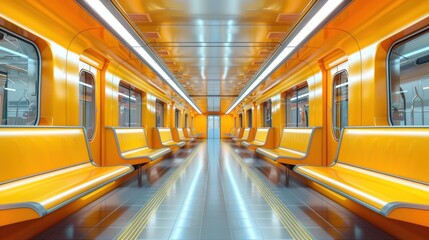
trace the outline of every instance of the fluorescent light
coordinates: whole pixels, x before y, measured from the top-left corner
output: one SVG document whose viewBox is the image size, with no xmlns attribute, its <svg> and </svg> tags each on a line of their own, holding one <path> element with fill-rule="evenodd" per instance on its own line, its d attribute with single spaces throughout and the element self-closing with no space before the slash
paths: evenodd
<svg viewBox="0 0 429 240">
<path fill-rule="evenodd" d="M 126 98 L 130 99 L 134 101 L 136 101 L 136 98 L 128 96 L 128 95 L 118 92 L 118 96 L 119 95 Z"/>
<path fill-rule="evenodd" d="M 89 88 L 93 88 L 93 86 L 89 84 L 79 81 L 79 84 Z"/>
<path fill-rule="evenodd" d="M 334 87 L 337 88 L 335 89 L 343 87 L 348 85 L 348 82 L 346 82 L 341 84 L 340 84 Z"/>
<path fill-rule="evenodd" d="M 405 90 L 401 91 L 397 91 L 393 93 L 396 94 L 407 93 L 408 91 L 409 90 Z M 426 89 L 424 88 L 423 88 L 424 90 Z"/>
<path fill-rule="evenodd" d="M 4 47 L 0 46 L 0 50 L 14 55 L 24 58 L 28 59 L 29 58 L 28 56 L 18 52 L 12 50 Z"/>
<path fill-rule="evenodd" d="M 199 109 L 191 100 L 169 76 L 153 58 L 149 54 L 142 46 L 137 39 L 132 36 L 132 35 L 121 23 L 108 9 L 100 0 L 82 0 L 101 18 L 109 25 L 111 30 L 116 32 L 126 43 L 130 47 L 149 65 L 153 68 L 156 73 L 166 82 L 187 102 L 200 114 L 203 114 Z"/>
<path fill-rule="evenodd" d="M 291 98 L 291 102 L 295 101 L 302 98 L 310 96 L 309 95 L 309 93 L 305 93 L 307 94 L 300 95 L 297 97 Z"/>
<path fill-rule="evenodd" d="M 344 0 L 328 0 L 306 24 L 302 27 L 300 27 L 300 30 L 296 36 L 284 46 L 284 48 L 267 67 L 263 71 L 249 87 L 237 98 L 233 104 L 228 110 L 225 114 L 228 114 L 246 97 L 268 76 L 272 73 L 272 71 L 278 67 L 295 49 L 298 46 L 324 21 L 340 4 L 344 2 Z"/>
<path fill-rule="evenodd" d="M 5 87 L 4 90 L 15 92 L 16 90 L 17 89 Z"/>
<path fill-rule="evenodd" d="M 429 87 L 423 87 L 423 90 L 429 90 Z"/>
</svg>

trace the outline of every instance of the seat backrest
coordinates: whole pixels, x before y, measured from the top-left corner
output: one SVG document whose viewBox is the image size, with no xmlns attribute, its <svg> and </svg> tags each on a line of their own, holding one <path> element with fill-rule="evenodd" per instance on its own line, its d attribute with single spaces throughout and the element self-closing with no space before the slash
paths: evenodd
<svg viewBox="0 0 429 240">
<path fill-rule="evenodd" d="M 241 139 L 243 140 L 247 140 L 249 137 L 250 132 L 250 128 L 245 128 Z"/>
<path fill-rule="evenodd" d="M 171 129 L 169 128 L 157 128 L 159 135 L 160 141 L 162 142 L 166 142 L 173 141 L 172 132 L 171 134 Z"/>
<path fill-rule="evenodd" d="M 178 135 L 180 140 L 184 140 L 187 138 L 185 136 L 182 128 L 177 128 Z"/>
<path fill-rule="evenodd" d="M 236 130 L 235 128 L 235 131 L 233 135 L 235 137 L 239 137 L 240 131 L 241 133 L 241 128 L 237 128 Z"/>
<path fill-rule="evenodd" d="M 231 131 L 231 133 L 229 134 L 234 135 L 236 131 L 236 128 L 232 128 Z"/>
<path fill-rule="evenodd" d="M 385 127 L 350 127 L 343 130 L 338 150 L 337 162 L 339 162 L 361 167 L 367 169 L 421 182 L 429 183 L 429 175 L 427 171 L 429 168 L 428 154 L 429 144 L 429 128 L 423 128 Z"/>
<path fill-rule="evenodd" d="M 254 141 L 265 143 L 267 139 L 268 135 L 269 132 L 271 128 L 257 128 L 255 135 Z"/>
<path fill-rule="evenodd" d="M 10 182 L 11 181 L 71 166 L 92 161 L 88 146 L 85 130 L 81 127 L 9 127 L 7 128 L 0 128 L 0 152 L 1 156 L 0 165 L 1 172 L 0 177 L 0 183 Z"/>
<path fill-rule="evenodd" d="M 142 128 L 112 128 L 114 132 L 116 140 L 120 150 L 121 153 L 141 148 L 148 147 L 147 140 L 145 134 L 145 130 Z"/>
<path fill-rule="evenodd" d="M 190 137 L 191 137 L 195 136 L 193 135 L 190 128 L 185 128 L 185 131 L 187 131 L 187 135 Z"/>
<path fill-rule="evenodd" d="M 310 143 L 311 137 L 315 129 L 316 128 L 284 128 L 282 132 L 282 135 L 280 141 L 279 147 L 281 147 L 293 150 L 304 153 L 307 152 Z"/>
</svg>

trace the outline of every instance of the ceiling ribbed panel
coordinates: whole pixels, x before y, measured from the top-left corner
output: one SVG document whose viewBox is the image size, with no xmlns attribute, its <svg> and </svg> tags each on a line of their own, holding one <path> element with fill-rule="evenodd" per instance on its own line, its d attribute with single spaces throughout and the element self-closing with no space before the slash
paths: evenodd
<svg viewBox="0 0 429 240">
<path fill-rule="evenodd" d="M 269 0 L 262 1 L 250 0 L 183 0 L 179 1 L 155 0 L 116 0 L 118 4 L 144 37 L 146 42 L 162 60 L 203 112 L 225 112 L 239 94 L 243 88 L 278 46 L 284 36 L 297 22 L 310 0 L 291 0 L 287 1 Z"/>
</svg>

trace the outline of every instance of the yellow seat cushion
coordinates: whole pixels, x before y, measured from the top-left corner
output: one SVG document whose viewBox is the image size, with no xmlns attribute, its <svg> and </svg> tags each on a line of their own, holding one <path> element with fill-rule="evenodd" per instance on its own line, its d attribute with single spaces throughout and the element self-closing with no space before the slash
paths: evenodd
<svg viewBox="0 0 429 240">
<path fill-rule="evenodd" d="M 279 158 L 283 158 L 298 159 L 296 160 L 301 159 L 305 157 L 306 153 L 300 152 L 293 150 L 280 147 L 275 149 L 259 148 L 258 147 L 257 152 L 275 161 L 276 160 Z"/>
<path fill-rule="evenodd" d="M 171 149 L 167 148 L 156 149 L 152 149 L 147 147 L 143 148 L 142 148 L 131 150 L 126 152 L 122 152 L 121 155 L 126 159 L 145 158 L 147 158 L 151 160 L 155 160 L 171 152 Z"/>
<path fill-rule="evenodd" d="M 365 206 L 389 218 L 415 223 L 429 227 L 429 178 L 427 171 L 429 164 L 427 160 L 427 150 L 429 139 L 429 128 L 365 127 L 349 127 L 343 129 L 336 161 L 330 167 L 323 167 L 300 165 L 296 166 L 294 170 L 298 173 L 333 191 Z"/>
<path fill-rule="evenodd" d="M 429 186 L 424 184 L 409 181 L 384 174 L 371 171 L 340 163 L 338 163 L 331 167 L 319 167 L 313 166 L 297 167 L 295 171 L 302 174 L 324 186 L 336 192 L 346 196 L 387 217 L 391 211 L 399 207 L 409 207 L 413 206 L 418 207 L 429 204 Z"/>
<path fill-rule="evenodd" d="M 185 136 L 182 128 L 179 128 L 177 129 L 179 138 L 181 141 L 186 141 L 191 142 L 195 140 L 195 138 L 186 138 Z"/>
<path fill-rule="evenodd" d="M 131 168 L 127 166 L 97 167 L 89 163 L 84 163 L 79 165 L 19 180 L 5 184 L 0 185 L 0 210 L 15 207 L 13 206 L 31 208 L 41 216 L 51 212 L 68 203 L 87 194 L 96 189 L 108 183 L 108 180 L 113 180 L 130 172 Z"/>
<path fill-rule="evenodd" d="M 117 164 L 121 164 L 125 163 L 133 165 L 144 164 L 162 157 L 172 151 L 168 148 L 152 149 L 148 146 L 144 128 L 107 127 L 106 128 L 106 135 L 105 133 L 106 141 L 106 161 L 107 165 Z"/>
<path fill-rule="evenodd" d="M 80 127 L 27 127 L 23 128 L 6 128 L 0 130 L 0 143 L 2 147 L 2 160 L 0 164 L 2 171 L 0 178 L 0 226 L 43 216 L 75 200 L 80 198 L 105 185 L 133 171 L 132 167 L 128 165 L 105 167 L 99 167 L 91 160 L 84 129 Z"/>
<path fill-rule="evenodd" d="M 250 132 L 250 128 L 245 128 L 243 132 L 243 134 L 241 138 L 233 138 L 234 141 L 238 142 L 245 141 L 249 138 Z"/>
</svg>

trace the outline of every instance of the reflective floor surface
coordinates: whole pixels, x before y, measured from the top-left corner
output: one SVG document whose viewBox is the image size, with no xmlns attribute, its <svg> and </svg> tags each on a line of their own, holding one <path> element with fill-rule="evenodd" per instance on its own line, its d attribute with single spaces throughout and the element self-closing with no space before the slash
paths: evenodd
<svg viewBox="0 0 429 240">
<path fill-rule="evenodd" d="M 171 157 L 160 162 L 148 169 L 141 185 L 134 179 L 60 222 L 35 239 L 295 239 L 299 238 L 328 239 L 393 239 L 389 235 L 294 179 L 292 175 L 287 187 L 285 184 L 284 171 L 256 157 L 252 151 L 236 146 L 231 142 L 210 139 L 204 142 L 198 142 L 187 148 L 178 150 Z"/>
</svg>

